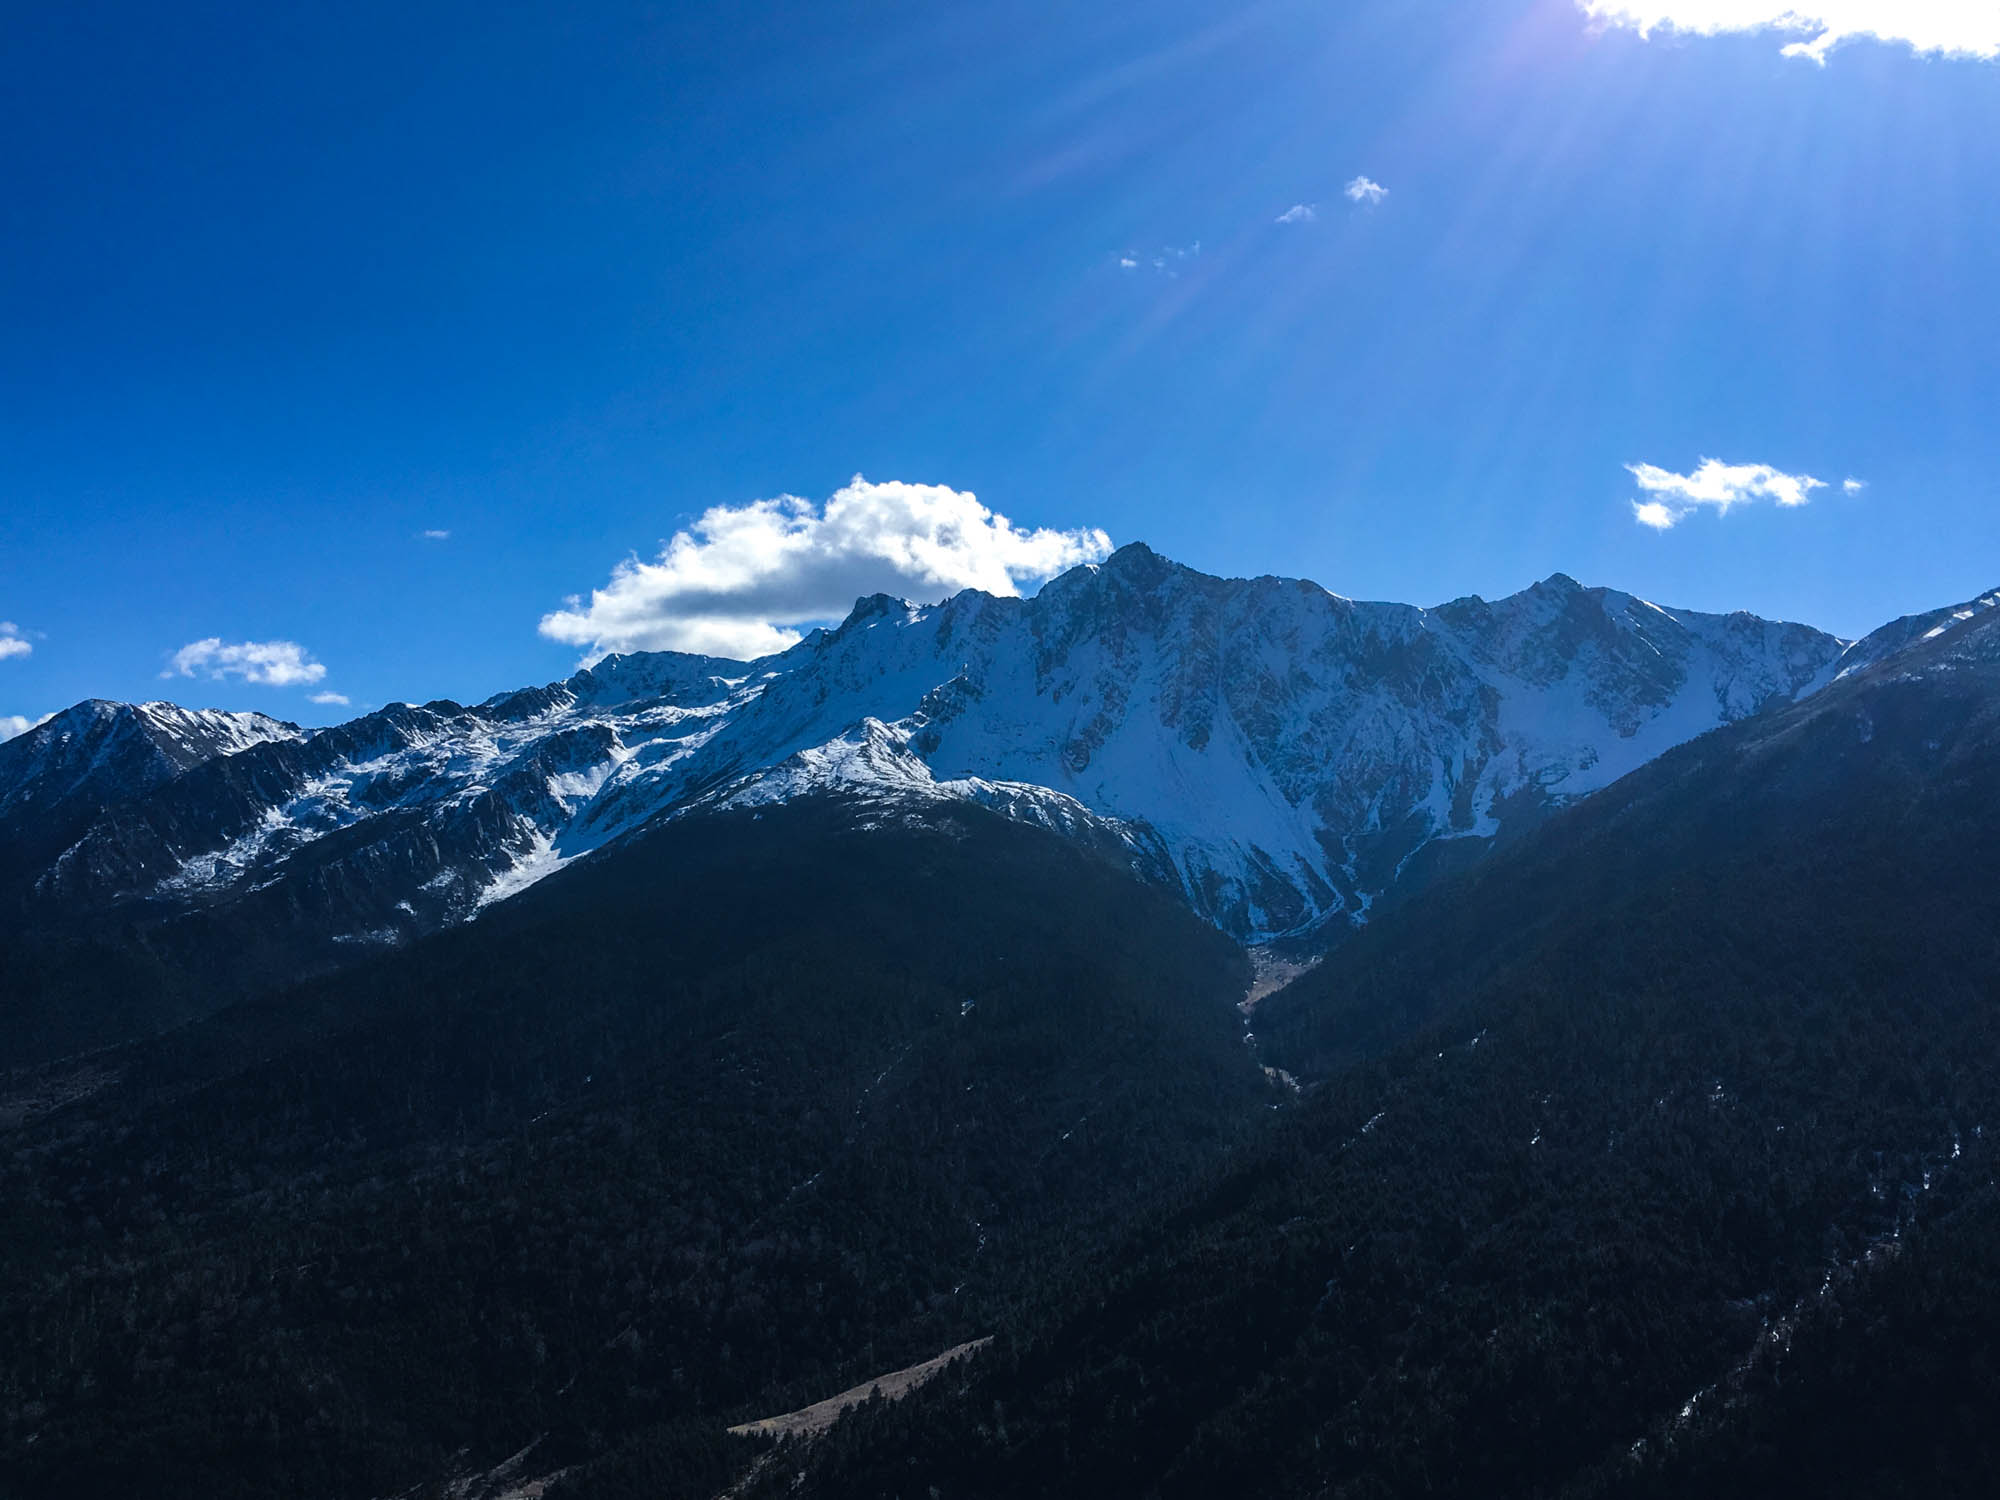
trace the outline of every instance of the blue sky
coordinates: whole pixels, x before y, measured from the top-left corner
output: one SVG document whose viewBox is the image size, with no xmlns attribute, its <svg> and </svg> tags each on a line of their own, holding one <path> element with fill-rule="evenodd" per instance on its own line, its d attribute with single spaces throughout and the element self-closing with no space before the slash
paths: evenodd
<svg viewBox="0 0 2000 1500">
<path fill-rule="evenodd" d="M 1671 603 L 1799 618 L 1846 633 L 2000 584 L 2000 84 L 1989 5 L 1828 0 L 1836 29 L 1924 11 L 1954 55 L 1883 39 L 1815 36 L 1755 28 L 1760 0 L 1579 5 L 1576 0 L 1347 0 L 1337 3 L 627 5 L 51 6 L 12 21 L 0 74 L 0 682 L 0 722 L 90 697 L 172 697 L 320 722 L 388 699 L 469 698 L 558 675 L 605 647 L 782 640 L 844 593 L 976 581 L 1032 589 L 1037 571 L 1135 539 L 1209 572 L 1303 574 L 1347 595 L 1424 602 L 1510 592 L 1557 570 Z"/>
</svg>

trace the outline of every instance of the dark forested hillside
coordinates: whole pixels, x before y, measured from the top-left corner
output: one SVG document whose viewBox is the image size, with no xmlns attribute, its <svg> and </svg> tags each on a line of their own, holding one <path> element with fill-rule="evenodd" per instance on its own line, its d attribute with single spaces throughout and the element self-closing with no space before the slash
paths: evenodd
<svg viewBox="0 0 2000 1500">
<path fill-rule="evenodd" d="M 2000 1383 L 1988 1336 L 2000 1318 L 1991 1229 L 2000 1215 L 2000 892 L 1988 875 L 2000 842 L 2000 637 L 1965 631 L 1845 683 L 1807 705 L 1691 745 L 1395 915 L 1258 1012 L 1264 1054 L 1305 1079 L 1305 1098 L 1268 1140 L 1072 1274 L 984 1358 L 968 1381 L 854 1417 L 796 1465 L 809 1496 L 1394 1495 L 1989 1494 Z"/>
<path fill-rule="evenodd" d="M 1239 951 L 1172 901 L 1057 837 L 966 807 L 925 819 L 808 804 L 680 825 L 552 879 L 468 929 L 76 1068 L 19 1079 L 0 1183 L 0 1494 L 382 1495 L 498 1460 L 538 1438 L 537 1464 L 727 1477 L 720 1428 L 984 1333 L 1034 1262 L 1094 1236 L 1265 1113 L 1270 1089 L 1248 1058 L 1232 1008 L 1246 981 Z M 81 1100 L 37 1115 L 28 1098 Z"/>
</svg>

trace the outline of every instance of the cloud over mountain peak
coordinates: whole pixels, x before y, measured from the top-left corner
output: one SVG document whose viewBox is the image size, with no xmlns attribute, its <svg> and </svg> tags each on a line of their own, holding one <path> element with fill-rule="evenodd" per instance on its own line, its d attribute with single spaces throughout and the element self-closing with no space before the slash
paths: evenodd
<svg viewBox="0 0 2000 1500">
<path fill-rule="evenodd" d="M 749 660 L 781 650 L 801 639 L 801 627 L 841 617 L 857 597 L 882 592 L 933 600 L 971 587 L 1001 596 L 1111 552 L 1110 538 L 1098 529 L 1023 529 L 981 504 L 972 493 L 938 485 L 869 481 L 858 475 L 821 505 L 793 495 L 711 508 L 669 540 L 653 562 L 633 556 L 616 566 L 608 583 L 541 619 L 543 636 L 583 648 L 588 659 L 631 650 L 677 650 Z"/>
</svg>

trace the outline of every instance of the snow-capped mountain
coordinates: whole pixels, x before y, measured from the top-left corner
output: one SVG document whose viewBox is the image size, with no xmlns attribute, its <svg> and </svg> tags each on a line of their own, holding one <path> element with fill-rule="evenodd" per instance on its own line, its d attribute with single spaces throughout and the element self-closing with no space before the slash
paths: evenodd
<svg viewBox="0 0 2000 1500">
<path fill-rule="evenodd" d="M 259 714 L 187 709 L 164 701 L 132 705 L 89 699 L 45 721 L 0 763 L 0 817 L 29 806 L 128 796 L 148 790 L 204 761 L 267 742 L 302 738 L 304 730 Z"/>
<path fill-rule="evenodd" d="M 75 837 L 100 808 L 146 794 L 200 764 L 262 744 L 302 738 L 301 728 L 257 714 L 186 709 L 164 701 L 132 705 L 90 699 L 48 719 L 30 733 L 0 745 L 0 844 L 8 864 Z"/>
<path fill-rule="evenodd" d="M 881 596 L 861 600 L 844 624 L 753 664 L 668 653 L 609 657 L 563 681 L 475 704 L 398 705 L 316 733 L 244 717 L 85 704 L 0 749 L 0 810 L 29 782 L 89 802 L 95 820 L 35 875 L 35 892 L 75 911 L 139 902 L 162 912 L 244 903 L 344 943 L 389 942 L 459 920 L 652 821 L 832 793 L 883 809 L 961 798 L 1104 845 L 1246 941 L 1361 920 L 1418 851 L 1440 840 L 1481 840 L 1604 785 L 1685 740 L 1825 685 L 1844 669 L 1923 634 L 1905 621 L 1856 646 L 1805 626 L 1671 609 L 1557 576 L 1505 600 L 1462 599 L 1431 609 L 1350 601 L 1303 580 L 1210 578 L 1133 545 L 1022 600 L 969 592 L 927 607 Z M 162 757 L 116 788 L 46 770 L 79 754 L 81 723 L 109 714 L 135 716 Z"/>
</svg>

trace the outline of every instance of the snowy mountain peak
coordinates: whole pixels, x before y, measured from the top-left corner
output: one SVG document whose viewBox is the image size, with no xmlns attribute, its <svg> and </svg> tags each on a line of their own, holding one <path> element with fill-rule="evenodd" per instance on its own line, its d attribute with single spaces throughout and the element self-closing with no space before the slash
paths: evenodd
<svg viewBox="0 0 2000 1500">
<path fill-rule="evenodd" d="M 1156 552 L 1144 542 L 1134 541 L 1119 547 L 1099 565 L 1097 571 L 1109 577 L 1124 580 L 1136 586 L 1151 586 L 1165 577 L 1181 574 L 1201 576 Z"/>
<path fill-rule="evenodd" d="M 676 652 L 656 652 L 608 656 L 570 679 L 568 685 L 577 702 L 601 706 L 644 701 L 707 701 L 752 676 L 752 665 L 731 659 Z"/>
<path fill-rule="evenodd" d="M 0 747 L 0 815 L 23 801 L 53 802 L 89 796 L 117 796 L 147 790 L 206 760 L 268 742 L 300 739 L 304 732 L 297 726 L 257 714 L 188 709 L 162 700 L 135 705 L 92 699 L 70 707 Z"/>
<path fill-rule="evenodd" d="M 860 628 L 879 620 L 890 620 L 906 615 L 916 608 L 910 601 L 884 593 L 876 593 L 858 598 L 849 614 L 833 634 L 838 634 Z"/>
</svg>

